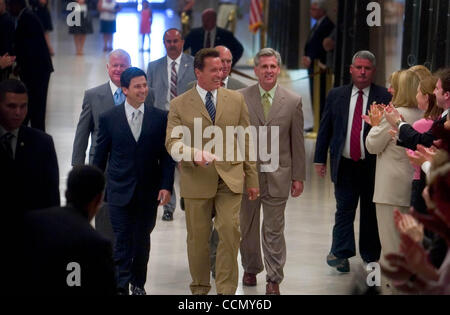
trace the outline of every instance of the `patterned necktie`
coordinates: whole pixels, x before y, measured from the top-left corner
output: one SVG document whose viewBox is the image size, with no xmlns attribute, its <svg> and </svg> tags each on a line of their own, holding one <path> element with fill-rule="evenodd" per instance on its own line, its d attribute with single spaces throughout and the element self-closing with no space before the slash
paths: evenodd
<svg viewBox="0 0 450 315">
<path fill-rule="evenodd" d="M 137 142 L 141 133 L 142 123 L 142 112 L 138 110 L 137 110 L 132 113 L 131 124 L 131 129 L 134 137 L 136 141 Z"/>
<path fill-rule="evenodd" d="M 216 111 L 212 98 L 212 94 L 211 92 L 207 92 L 205 103 L 206 107 L 207 110 L 213 123 L 215 123 L 215 119 Z"/>
<path fill-rule="evenodd" d="M 362 122 L 363 98 L 363 91 L 359 90 L 353 118 L 351 134 L 350 149 L 350 156 L 352 160 L 357 161 L 361 158 L 361 138 Z"/>
<path fill-rule="evenodd" d="M 205 48 L 210 48 L 211 46 L 211 40 L 210 36 L 211 34 L 212 33 L 208 32 L 206 34 L 206 39 Z"/>
<path fill-rule="evenodd" d="M 122 104 L 125 100 L 125 95 L 123 93 L 121 88 L 118 88 L 114 94 L 114 102 L 116 106 Z"/>
<path fill-rule="evenodd" d="M 177 97 L 177 78 L 176 63 L 174 60 L 171 65 L 171 71 L 170 90 L 170 100 L 171 100 L 176 97 Z"/>
<path fill-rule="evenodd" d="M 13 154 L 12 145 L 11 141 L 14 136 L 12 133 L 6 132 L 0 139 L 0 144 L 3 150 L 7 155 L 10 159 L 12 159 L 14 158 Z"/>
<path fill-rule="evenodd" d="M 267 120 L 271 107 L 270 98 L 270 94 L 266 92 L 266 93 L 263 94 L 262 101 L 262 105 L 264 113 L 265 119 Z"/>
</svg>

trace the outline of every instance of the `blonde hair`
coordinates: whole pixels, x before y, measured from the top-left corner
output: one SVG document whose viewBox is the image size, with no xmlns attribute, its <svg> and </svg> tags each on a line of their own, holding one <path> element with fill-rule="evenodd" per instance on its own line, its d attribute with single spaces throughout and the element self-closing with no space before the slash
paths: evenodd
<svg viewBox="0 0 450 315">
<path fill-rule="evenodd" d="M 418 107 L 416 96 L 418 87 L 420 82 L 419 78 L 413 71 L 409 70 L 405 70 L 400 73 L 398 80 L 398 90 L 396 90 L 395 96 L 393 101 L 394 107 Z"/>
<path fill-rule="evenodd" d="M 432 74 L 430 70 L 424 66 L 422 65 L 417 65 L 410 68 L 408 69 L 413 72 L 418 76 L 420 81 L 432 76 Z"/>
<path fill-rule="evenodd" d="M 392 87 L 393 91 L 394 89 L 394 93 L 393 97 L 395 97 L 396 92 L 397 94 L 398 88 L 399 75 L 402 71 L 403 70 L 399 70 L 394 72 L 389 76 L 388 82 Z"/>
</svg>

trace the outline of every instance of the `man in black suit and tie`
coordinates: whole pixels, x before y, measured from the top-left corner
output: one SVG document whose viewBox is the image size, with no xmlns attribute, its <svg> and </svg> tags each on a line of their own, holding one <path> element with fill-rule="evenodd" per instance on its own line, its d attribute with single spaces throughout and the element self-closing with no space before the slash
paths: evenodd
<svg viewBox="0 0 450 315">
<path fill-rule="evenodd" d="M 330 36 L 335 26 L 326 14 L 326 1 L 322 0 L 314 0 L 311 5 L 310 12 L 312 18 L 316 20 L 316 23 L 311 30 L 307 41 L 305 45 L 304 54 L 302 60 L 302 64 L 308 69 L 308 73 L 310 76 L 310 92 L 311 98 L 313 101 L 314 81 L 314 61 L 319 60 L 323 65 L 327 65 L 327 51 L 324 49 L 323 44 L 324 39 Z M 322 116 L 323 109 L 325 104 L 326 94 L 326 77 L 325 73 L 321 73 L 320 78 L 320 115 Z"/>
<path fill-rule="evenodd" d="M 126 98 L 124 103 L 100 115 L 99 124 L 99 133 L 93 163 L 104 171 L 108 161 L 107 176 L 106 199 L 109 206 L 111 221 L 115 237 L 114 259 L 116 264 L 116 276 L 119 294 L 129 294 L 129 283 L 133 295 L 146 295 L 144 287 L 147 275 L 147 269 L 150 247 L 150 234 L 155 225 L 158 205 L 165 205 L 170 199 L 173 181 L 175 163 L 167 152 L 164 144 L 168 113 L 144 103 L 148 93 L 147 79 L 144 71 L 133 67 L 124 71 L 121 76 L 121 86 Z"/>
<path fill-rule="evenodd" d="M 17 274 L 24 277 L 23 281 L 14 280 L 19 285 L 27 284 L 27 291 L 37 295 L 52 295 L 67 296 L 116 295 L 116 289 L 111 245 L 109 241 L 101 236 L 89 223 L 96 213 L 102 202 L 105 183 L 104 174 L 94 166 L 75 166 L 68 176 L 66 195 L 67 203 L 66 207 L 56 207 L 28 212 L 24 217 L 22 228 L 23 242 L 19 247 L 22 251 L 20 256 L 19 265 L 23 262 L 27 265 Z"/>
<path fill-rule="evenodd" d="M 418 144 L 424 145 L 426 148 L 432 146 L 436 138 L 432 133 L 432 129 L 424 133 L 419 133 L 410 125 L 404 122 L 398 111 L 394 109 L 390 112 L 385 112 L 385 117 L 394 129 L 398 129 L 398 145 L 408 148 L 412 150 L 416 150 Z M 434 93 L 436 97 L 437 106 L 444 110 L 440 119 L 434 123 L 438 125 L 444 125 L 450 109 L 450 68 L 446 68 L 438 72 L 436 75 L 439 79 L 438 79 Z"/>
<path fill-rule="evenodd" d="M 20 78 L 25 84 L 28 90 L 29 102 L 29 111 L 24 123 L 26 126 L 30 121 L 32 127 L 45 131 L 45 122 L 47 95 L 48 87 L 51 73 L 54 71 L 47 43 L 45 39 L 43 27 L 38 18 L 26 5 L 26 0 L 10 0 L 10 11 L 13 16 L 17 17 L 17 24 L 15 32 L 15 49 L 16 59 L 18 66 L 18 71 Z"/>
<path fill-rule="evenodd" d="M 10 79 L 0 83 L 0 170 L 1 178 L 0 199 L 1 208 L 9 212 L 13 210 L 24 211 L 55 206 L 59 206 L 60 202 L 59 189 L 59 176 L 57 158 L 53 141 L 50 135 L 35 129 L 24 126 L 23 122 L 27 114 L 28 97 L 26 88 L 22 82 Z"/>
<path fill-rule="evenodd" d="M 369 154 L 365 146 L 365 141 L 371 125 L 365 124 L 361 116 L 369 111 L 369 107 L 373 102 L 387 104 L 391 101 L 391 96 L 384 87 L 378 86 L 372 83 L 375 72 L 376 62 L 375 56 L 370 51 L 360 51 L 355 54 L 350 68 L 353 84 L 336 88 L 329 93 L 321 122 L 317 140 L 314 162 L 317 174 L 321 177 L 325 177 L 328 148 L 330 149 L 331 178 L 335 186 L 335 194 L 337 207 L 333 232 L 333 239 L 331 251 L 327 258 L 327 263 L 341 272 L 348 272 L 350 268 L 348 258 L 356 255 L 353 225 L 357 206 L 360 201 L 360 228 L 359 249 L 362 259 L 366 262 L 377 262 L 380 256 L 381 248 L 378 232 L 377 221 L 374 202 L 372 202 L 374 189 L 376 155 Z"/>
<path fill-rule="evenodd" d="M 191 55 L 195 56 L 197 52 L 203 48 L 213 48 L 216 46 L 225 46 L 230 50 L 233 57 L 232 67 L 236 64 L 243 55 L 243 46 L 234 36 L 232 32 L 216 26 L 217 14 L 213 9 L 205 9 L 202 14 L 202 27 L 192 29 L 190 33 L 186 36 L 183 50 L 191 49 Z"/>
</svg>

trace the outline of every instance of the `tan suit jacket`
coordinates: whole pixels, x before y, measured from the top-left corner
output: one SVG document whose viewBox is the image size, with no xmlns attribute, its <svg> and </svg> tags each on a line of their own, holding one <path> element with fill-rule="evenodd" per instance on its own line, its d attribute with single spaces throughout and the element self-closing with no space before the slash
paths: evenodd
<svg viewBox="0 0 450 315">
<path fill-rule="evenodd" d="M 305 181 L 305 150 L 303 132 L 303 127 L 304 121 L 303 117 L 301 97 L 290 91 L 280 86 L 277 87 L 267 121 L 265 118 L 261 102 L 261 97 L 258 85 L 257 84 L 239 91 L 244 95 L 245 101 L 248 105 L 251 125 L 256 126 L 279 127 L 279 165 L 277 171 L 266 173 L 269 194 L 273 197 L 288 198 L 291 186 L 293 180 L 300 181 Z M 267 140 L 268 152 L 271 152 L 270 140 L 272 131 L 268 128 Z M 258 152 L 258 171 L 260 171 L 261 165 L 260 152 Z M 258 135 L 258 149 L 261 145 L 260 140 Z"/>
<path fill-rule="evenodd" d="M 368 151 L 372 154 L 377 154 L 377 158 L 375 184 L 373 202 L 378 203 L 407 207 L 410 205 L 411 189 L 411 184 L 413 179 L 414 169 L 410 163 L 405 151 L 405 148 L 398 146 L 389 133 L 391 126 L 384 118 L 378 127 L 372 127 L 366 139 L 366 146 Z M 412 125 L 416 121 L 423 117 L 423 112 L 416 108 L 399 107 L 398 110 L 408 124 Z"/>
<path fill-rule="evenodd" d="M 172 148 L 180 153 L 189 152 L 191 161 L 181 161 L 180 180 L 181 196 L 185 198 L 211 198 L 216 195 L 219 176 L 233 193 L 243 193 L 244 187 L 244 173 L 246 178 L 246 188 L 259 188 L 256 163 L 248 160 L 249 144 L 248 136 L 245 141 L 245 161 L 226 161 L 226 141 L 237 140 L 235 135 L 232 140 L 227 138 L 226 126 L 241 126 L 246 129 L 249 125 L 248 109 L 243 97 L 240 93 L 222 88 L 218 88 L 215 125 L 222 131 L 223 139 L 223 156 L 225 161 L 216 161 L 210 166 L 205 168 L 197 166 L 192 162 L 196 151 L 204 148 L 206 143 L 210 142 L 211 138 L 202 138 L 202 147 L 194 148 L 194 119 L 199 118 L 202 123 L 202 135 L 207 127 L 214 126 L 205 105 L 195 87 L 171 101 L 166 136 L 166 149 L 173 157 Z M 186 126 L 190 131 L 190 138 L 183 140 L 182 134 L 172 135 L 172 130 L 178 126 Z M 238 142 L 234 141 L 234 152 L 237 152 Z M 212 150 L 212 154 L 217 153 Z"/>
</svg>

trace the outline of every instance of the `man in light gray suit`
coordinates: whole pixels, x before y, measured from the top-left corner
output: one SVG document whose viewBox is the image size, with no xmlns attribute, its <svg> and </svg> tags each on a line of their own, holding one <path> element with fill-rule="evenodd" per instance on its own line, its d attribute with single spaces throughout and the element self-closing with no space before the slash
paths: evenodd
<svg viewBox="0 0 450 315">
<path fill-rule="evenodd" d="M 261 196 L 254 201 L 250 201 L 243 196 L 240 213 L 241 241 L 241 255 L 244 271 L 243 282 L 244 286 L 256 286 L 256 274 L 266 269 L 266 295 L 280 294 L 279 285 L 284 278 L 283 269 L 286 259 L 286 245 L 284 235 L 285 218 L 284 213 L 289 194 L 295 198 L 302 194 L 305 177 L 305 152 L 303 132 L 303 118 L 301 97 L 277 84 L 277 79 L 280 73 L 281 59 L 280 54 L 271 48 L 264 48 L 255 57 L 255 74 L 258 78 L 258 83 L 240 91 L 244 96 L 245 101 L 248 107 L 251 125 L 256 127 L 258 131 L 258 149 L 267 142 L 267 151 L 272 155 L 270 161 L 263 161 L 258 153 L 258 167 Z M 263 220 L 260 238 L 260 212 L 261 204 L 263 209 Z M 272 143 L 272 133 L 278 131 L 277 143 Z M 259 139 L 265 134 L 261 132 L 261 127 L 267 127 L 266 139 Z M 264 255 L 264 266 L 261 256 L 261 244 Z"/>
<path fill-rule="evenodd" d="M 219 51 L 223 69 L 222 70 L 222 81 L 221 86 L 228 89 L 233 90 L 239 90 L 247 87 L 248 86 L 238 80 L 231 77 L 230 75 L 232 66 L 233 58 L 231 51 L 227 47 L 223 46 L 216 46 L 215 49 Z M 197 81 L 191 81 L 187 86 L 187 90 L 192 89 L 194 85 L 195 85 Z"/>
<path fill-rule="evenodd" d="M 123 71 L 127 69 L 131 66 L 131 59 L 128 53 L 120 48 L 111 52 L 108 56 L 108 61 L 106 66 L 109 78 L 109 81 L 101 85 L 85 91 L 83 102 L 82 109 L 77 127 L 73 145 L 72 162 L 72 166 L 81 165 L 85 164 L 86 154 L 89 138 L 91 136 L 91 144 L 89 152 L 89 164 L 91 164 L 94 156 L 99 124 L 99 115 L 117 105 L 121 104 L 125 101 L 125 97 L 120 87 L 120 77 Z M 113 242 L 113 234 L 108 211 L 106 206 L 102 206 L 97 214 L 95 218 L 95 226 L 97 230 Z M 146 102 L 153 103 L 153 95 L 149 92 Z"/>
<path fill-rule="evenodd" d="M 193 65 L 194 59 L 192 56 L 182 53 L 184 42 L 181 31 L 175 28 L 171 28 L 166 31 L 163 37 L 164 45 L 168 55 L 155 61 L 150 62 L 147 69 L 148 85 L 154 91 L 155 99 L 154 106 L 165 111 L 169 111 L 169 104 L 171 100 L 186 91 L 187 84 L 195 79 L 194 69 Z M 164 206 L 164 213 L 162 219 L 166 221 L 172 221 L 174 212 L 176 205 L 176 198 L 175 189 L 173 189 L 171 200 L 168 204 Z"/>
</svg>

